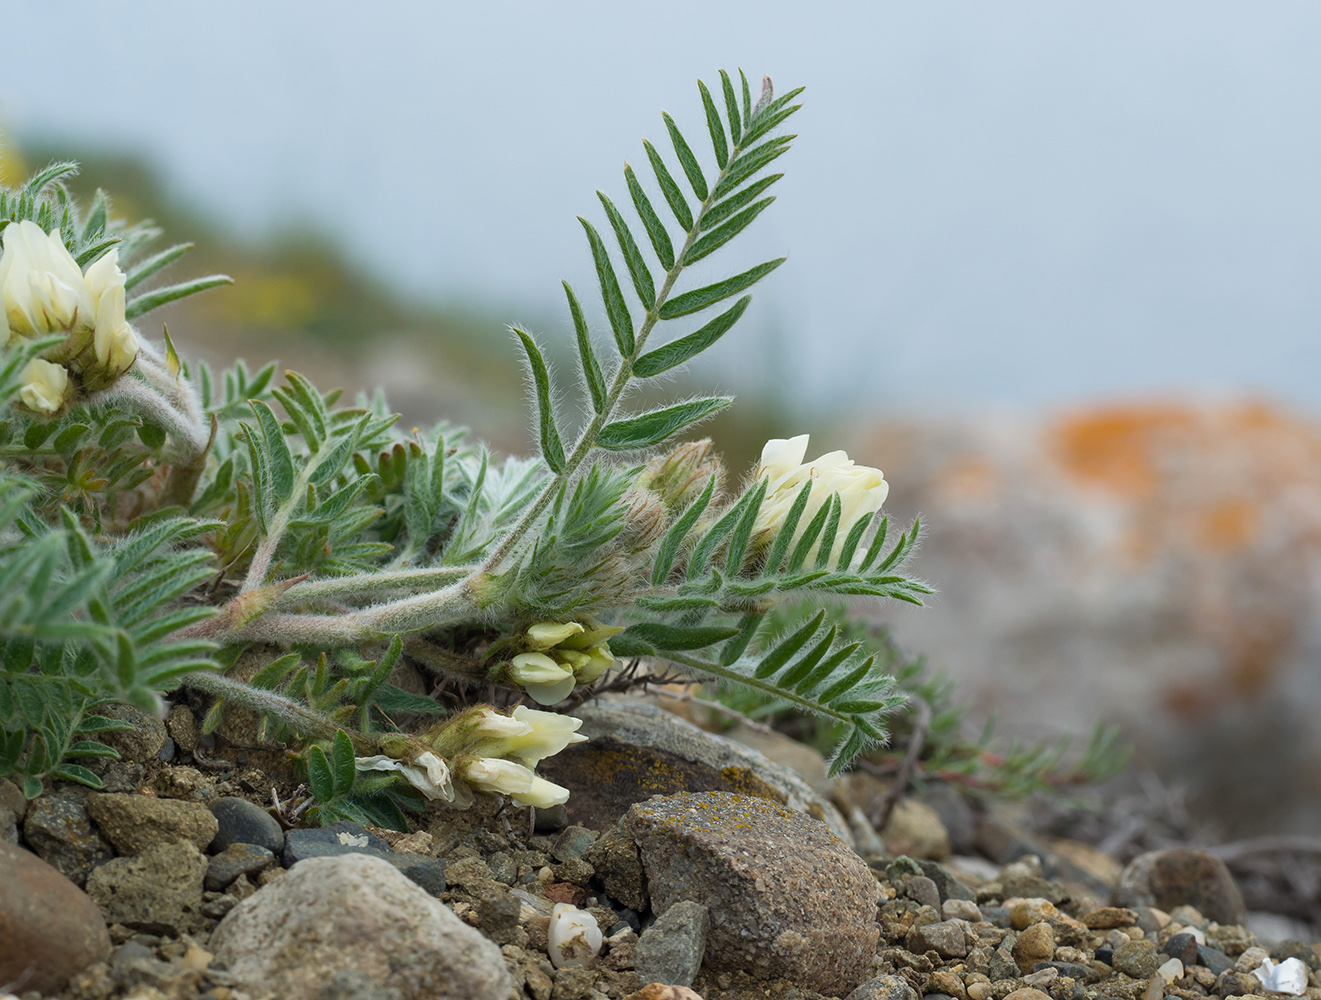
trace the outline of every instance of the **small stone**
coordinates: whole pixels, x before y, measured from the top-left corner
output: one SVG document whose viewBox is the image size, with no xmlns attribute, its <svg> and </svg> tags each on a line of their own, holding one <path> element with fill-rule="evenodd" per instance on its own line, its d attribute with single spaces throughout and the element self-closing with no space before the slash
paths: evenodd
<svg viewBox="0 0 1321 1000">
<path fill-rule="evenodd" d="M 1038 972 L 1048 968 L 1056 970 L 1061 977 L 1067 977 L 1079 982 L 1093 982 L 1101 978 L 1101 974 L 1095 969 L 1090 966 L 1072 962 L 1058 961 L 1038 962 L 1034 964 L 1034 971 Z"/>
<path fill-rule="evenodd" d="M 1233 970 L 1242 973 L 1250 973 L 1260 966 L 1265 958 L 1269 957 L 1269 952 L 1265 949 L 1258 946 L 1246 948 L 1238 957 Z"/>
<path fill-rule="evenodd" d="M 1142 1000 L 1162 1000 L 1165 992 L 1166 982 L 1163 978 L 1157 975 L 1152 977 L 1147 983 L 1142 993 Z"/>
<path fill-rule="evenodd" d="M 992 953 L 989 967 L 987 974 L 994 981 L 999 981 L 1016 979 L 1020 976 L 1021 972 L 1013 956 L 1012 947 L 1007 948 L 1002 945 Z"/>
<path fill-rule="evenodd" d="M 887 975 L 865 981 L 848 994 L 846 1000 L 919 1000 L 919 996 L 913 987 L 902 975 Z"/>
<path fill-rule="evenodd" d="M 568 826 L 560 833 L 550 851 L 553 857 L 562 862 L 581 859 L 597 839 L 597 833 L 580 826 Z"/>
<path fill-rule="evenodd" d="M 198 803 L 119 793 L 101 794 L 93 793 L 88 800 L 89 814 L 104 836 L 122 856 L 137 855 L 154 847 L 190 841 L 201 851 L 214 839 L 218 826 L 216 819 L 206 807 Z"/>
<path fill-rule="evenodd" d="M 278 821 L 265 810 L 245 799 L 234 797 L 222 797 L 211 802 L 209 808 L 218 822 L 218 829 L 211 845 L 212 850 L 220 852 L 232 844 L 241 843 L 252 844 L 266 849 L 278 856 L 284 852 L 285 834 Z"/>
<path fill-rule="evenodd" d="M 1184 966 L 1181 960 L 1177 958 L 1171 958 L 1166 962 L 1159 966 L 1157 970 L 1157 974 L 1162 977 L 1167 984 L 1171 984 L 1179 980 L 1184 976 Z"/>
<path fill-rule="evenodd" d="M 1048 965 L 1046 967 L 1035 971 L 1022 977 L 1022 982 L 1026 985 L 1032 987 L 1039 987 L 1050 983 L 1059 978 L 1060 974 L 1058 969 Z"/>
<path fill-rule="evenodd" d="M 115 856 L 112 848 L 100 835 L 91 821 L 87 809 L 88 790 L 74 785 L 35 799 L 29 804 L 23 830 L 26 844 L 45 861 L 79 886 L 83 885 L 93 868 Z"/>
<path fill-rule="evenodd" d="M 1047 900 L 1042 898 L 1011 898 L 1005 900 L 1004 904 L 1009 913 L 1015 929 L 1022 929 L 1037 923 L 1052 921 L 1060 915 L 1057 908 Z"/>
<path fill-rule="evenodd" d="M 1035 962 L 1048 960 L 1053 957 L 1056 944 L 1054 932 L 1050 925 L 1044 922 L 1038 922 L 1027 927 L 1019 934 L 1013 949 L 1013 955 L 1021 971 L 1031 970 Z"/>
<path fill-rule="evenodd" d="M 1122 928 L 1133 926 L 1138 923 L 1138 915 L 1135 911 L 1122 907 L 1114 907 L 1108 906 L 1092 910 L 1082 917 L 1082 921 L 1088 929 L 1103 930 Z"/>
<path fill-rule="evenodd" d="M 484 895 L 479 901 L 475 909 L 476 919 L 476 927 L 498 944 L 509 944 L 515 940 L 522 908 L 522 904 L 519 898 L 507 892 L 494 892 Z"/>
<path fill-rule="evenodd" d="M 958 1000 L 962 1000 L 967 995 L 961 977 L 955 972 L 945 969 L 937 969 L 929 976 L 926 995 L 937 994 L 942 994 Z"/>
<path fill-rule="evenodd" d="M 942 916 L 947 920 L 958 919 L 965 920 L 971 923 L 978 923 L 983 919 L 981 911 L 977 905 L 970 900 L 959 898 L 949 898 L 944 901 L 941 908 Z"/>
<path fill-rule="evenodd" d="M 950 899 L 976 900 L 976 893 L 970 887 L 941 864 L 933 861 L 918 859 L 923 874 L 935 883 L 942 901 Z"/>
<path fill-rule="evenodd" d="M 157 717 L 132 706 L 121 704 L 106 704 L 96 708 L 96 714 L 113 720 L 128 722 L 134 727 L 130 730 L 100 732 L 96 734 L 97 740 L 118 751 L 121 760 L 138 763 L 147 763 L 155 757 L 164 745 L 167 737 L 164 723 Z"/>
<path fill-rule="evenodd" d="M 61 991 L 69 980 L 88 966 L 104 958 L 110 945 L 103 917 L 89 897 L 60 872 L 31 853 L 10 843 L 0 843 L 0 983 L 22 983 L 28 988 L 52 995 Z"/>
<path fill-rule="evenodd" d="M 1239 956 L 1246 950 L 1259 944 L 1254 934 L 1241 925 L 1232 924 L 1228 925 L 1212 923 L 1207 928 L 1206 935 L 1208 943 L 1230 956 Z"/>
<path fill-rule="evenodd" d="M 686 987 L 651 983 L 625 997 L 625 1000 L 704 1000 L 701 996 L 691 989 Z"/>
<path fill-rule="evenodd" d="M 239 843 L 231 845 L 209 859 L 204 884 L 206 891 L 222 891 L 242 875 L 254 875 L 275 863 L 275 856 L 268 849 L 256 845 Z"/>
<path fill-rule="evenodd" d="M 1193 927 L 1205 931 L 1210 921 L 1194 906 L 1185 904 L 1176 907 L 1169 915 L 1169 920 L 1187 927 Z"/>
<path fill-rule="evenodd" d="M 283 861 L 286 868 L 293 868 L 297 863 L 313 858 L 360 854 L 379 858 L 392 865 L 425 890 L 436 895 L 447 889 L 447 871 L 454 883 L 462 885 L 466 881 L 492 881 L 490 870 L 480 857 L 463 859 L 447 868 L 443 860 L 429 855 L 409 853 L 402 854 L 391 851 L 386 841 L 354 822 L 342 821 L 320 828 L 291 830 L 285 835 Z M 465 867 L 472 868 L 471 877 L 465 877 Z"/>
<path fill-rule="evenodd" d="M 1148 979 L 1155 974 L 1158 966 L 1156 947 L 1153 942 L 1146 939 L 1126 942 L 1116 949 L 1110 963 L 1115 970 L 1135 979 Z"/>
<path fill-rule="evenodd" d="M 649 895 L 638 848 L 632 837 L 618 824 L 609 829 L 583 854 L 582 859 L 591 864 L 609 896 L 639 913 L 648 907 Z"/>
<path fill-rule="evenodd" d="M 938 911 L 941 906 L 939 893 L 934 881 L 922 875 L 904 875 L 902 881 L 902 894 L 908 898 L 914 900 L 921 906 L 929 906 Z"/>
<path fill-rule="evenodd" d="M 197 748 L 200 731 L 197 719 L 193 712 L 186 705 L 175 705 L 170 711 L 165 722 L 166 730 L 181 752 L 192 754 Z"/>
<path fill-rule="evenodd" d="M 898 801 L 893 809 L 881 836 L 889 852 L 896 855 L 905 855 L 917 859 L 943 860 L 951 854 L 952 849 L 949 835 L 935 809 L 915 799 L 903 798 Z"/>
<path fill-rule="evenodd" d="M 969 984 L 966 988 L 966 994 L 969 1000 L 985 1000 L 992 995 L 992 987 L 989 982 L 985 983 L 979 981 Z"/>
<path fill-rule="evenodd" d="M 1015 990 L 1007 994 L 1004 1000 L 1051 1000 L 1049 994 L 1034 988 L 1029 987 Z"/>
<path fill-rule="evenodd" d="M 543 834 L 552 833 L 564 829 L 569 823 L 567 808 L 563 804 L 545 808 L 536 808 L 534 812 L 534 829 L 536 833 Z"/>
<path fill-rule="evenodd" d="M 17 785 L 7 778 L 0 778 L 0 806 L 7 808 L 13 813 L 16 822 L 22 823 L 25 817 L 28 806 L 28 801 Z"/>
<path fill-rule="evenodd" d="M 948 920 L 939 922 L 913 927 L 906 936 L 905 945 L 908 951 L 921 955 L 930 950 L 934 950 L 943 958 L 962 958 L 966 956 L 977 939 L 964 922 L 956 920 Z"/>
<path fill-rule="evenodd" d="M 1194 905 L 1207 920 L 1224 924 L 1242 925 L 1246 919 L 1246 911 L 1241 893 L 1223 861 L 1207 851 L 1190 848 L 1177 848 L 1141 854 L 1126 866 L 1115 890 L 1115 904 L 1126 906 L 1154 906 L 1170 911 L 1181 905 Z M 1172 911 L 1171 918 L 1187 925 L 1191 921 L 1181 920 Z"/>
<path fill-rule="evenodd" d="M 1170 957 L 1179 959 L 1184 966 L 1191 965 L 1197 963 L 1199 943 L 1194 935 L 1188 932 L 1182 932 L 1170 936 L 1160 949 L 1161 953 Z"/>
<path fill-rule="evenodd" d="M 1206 968 L 1218 976 L 1234 968 L 1234 960 L 1222 951 L 1209 945 L 1201 944 L 1198 948 L 1198 964 Z"/>
<path fill-rule="evenodd" d="M 705 906 L 686 900 L 671 905 L 649 928 L 645 929 L 634 948 L 634 969 L 640 978 L 647 981 L 679 986 L 691 986 L 701 965 L 706 946 L 710 920 L 709 912 Z"/>
<path fill-rule="evenodd" d="M 285 1000 L 319 1000 L 324 983 L 343 969 L 355 969 L 373 978 L 382 987 L 398 990 L 401 1000 L 423 1000 L 440 996 L 481 1000 L 505 1000 L 515 989 L 498 947 L 380 858 L 354 854 L 303 860 L 278 880 L 235 907 L 214 931 L 209 945 L 218 963 L 224 963 L 235 984 L 257 995 L 273 994 Z"/>
<path fill-rule="evenodd" d="M 196 929 L 200 923 L 203 885 L 208 863 L 191 842 L 155 846 L 135 857 L 117 858 L 98 867 L 87 880 L 87 892 L 108 920 L 150 933 L 176 935 Z"/>
</svg>

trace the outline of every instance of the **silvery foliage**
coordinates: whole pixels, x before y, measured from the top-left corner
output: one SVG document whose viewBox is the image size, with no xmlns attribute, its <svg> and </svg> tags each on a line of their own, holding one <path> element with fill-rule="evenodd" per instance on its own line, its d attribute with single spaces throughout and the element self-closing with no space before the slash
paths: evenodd
<svg viewBox="0 0 1321 1000">
<path fill-rule="evenodd" d="M 400 712 L 442 711 L 436 703 L 391 686 L 388 674 L 402 660 L 480 691 L 519 692 L 508 683 L 509 663 L 530 624 L 547 621 L 623 626 L 608 644 L 617 658 L 648 657 L 708 680 L 747 688 L 841 726 L 835 770 L 885 738 L 884 715 L 904 702 L 867 641 L 842 641 L 838 627 L 812 611 L 770 622 L 771 609 L 845 594 L 919 602 L 928 590 L 901 573 L 918 535 L 917 525 L 896 534 L 878 513 L 841 524 L 838 495 L 802 525 L 810 482 L 778 528 L 754 530 L 767 488 L 763 480 L 726 494 L 719 462 L 700 446 L 673 448 L 674 440 L 731 402 L 726 396 L 691 398 L 640 411 L 625 405 L 634 388 L 688 363 L 729 332 L 750 305 L 749 288 L 779 267 L 783 257 L 694 288 L 686 270 L 739 235 L 774 201 L 772 166 L 795 138 L 783 132 L 800 90 L 775 97 L 768 80 L 755 103 L 746 78 L 720 73 L 718 100 L 700 84 L 713 166 L 703 164 L 671 116 L 663 119 L 673 157 L 644 142 L 648 172 L 625 168 L 624 191 L 638 223 L 598 191 L 604 227 L 581 218 L 608 329 L 598 340 L 576 291 L 564 283 L 577 354 L 576 388 L 556 381 L 532 332 L 511 328 L 527 362 L 539 455 L 499 459 L 457 427 L 405 432 L 381 399 L 350 404 L 289 371 L 278 386 L 274 366 L 214 372 L 144 340 L 139 360 L 115 385 L 78 398 L 57 418 L 44 421 L 14 405 L 24 365 L 50 341 L 11 344 L 0 364 L 2 491 L 0 495 L 0 773 L 15 773 L 31 797 L 49 776 L 100 785 L 78 758 L 113 755 L 94 735 L 121 726 L 96 712 L 110 701 L 156 709 L 161 693 L 183 683 L 261 710 L 268 735 L 329 746 L 338 731 L 336 781 L 321 779 L 343 801 L 353 782 L 350 747 L 375 752 Z M 148 255 L 156 230 L 116 223 L 102 194 L 81 211 L 60 183 L 73 166 L 61 163 L 0 196 L 0 225 L 29 218 L 60 232 L 81 267 L 116 246 L 132 292 L 183 255 L 186 244 Z M 129 318 L 227 280 L 219 275 L 140 292 L 128 302 Z M 245 684 L 221 675 L 246 649 L 288 649 Z M 569 441 L 556 404 L 577 388 L 589 417 Z"/>
</svg>

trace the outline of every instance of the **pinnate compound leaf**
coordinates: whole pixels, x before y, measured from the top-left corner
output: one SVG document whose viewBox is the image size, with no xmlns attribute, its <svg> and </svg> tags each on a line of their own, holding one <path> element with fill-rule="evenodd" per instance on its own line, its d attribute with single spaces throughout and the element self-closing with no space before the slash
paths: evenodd
<svg viewBox="0 0 1321 1000">
<path fill-rule="evenodd" d="M 757 202 L 735 216 L 718 228 L 707 233 L 690 246 L 684 257 L 685 264 L 690 265 L 704 258 L 727 243 L 740 233 L 766 208 L 776 199 L 772 196 Z"/>
<path fill-rule="evenodd" d="M 550 392 L 549 375 L 545 360 L 532 337 L 519 327 L 512 327 L 523 345 L 534 380 L 539 419 L 541 451 L 547 464 L 557 474 L 565 467 L 565 455 L 555 420 Z"/>
<path fill-rule="evenodd" d="M 598 446 L 610 451 L 627 451 L 651 447 L 723 409 L 732 402 L 732 397 L 708 397 L 681 403 L 608 424 L 603 428 L 596 442 Z"/>
<path fill-rule="evenodd" d="M 677 318 L 698 312 L 722 300 L 745 290 L 780 266 L 786 258 L 782 257 L 763 263 L 730 278 L 678 295 L 666 301 L 659 311 L 660 318 L 666 320 Z"/>
<path fill-rule="evenodd" d="M 718 200 L 733 192 L 747 180 L 787 151 L 795 135 L 785 135 L 776 137 L 742 155 L 731 164 L 717 184 L 713 197 Z"/>
<path fill-rule="evenodd" d="M 627 357 L 634 351 L 634 327 L 616 276 L 603 242 L 594 227 L 584 219 L 579 218 L 588 238 L 600 285 L 602 297 L 620 354 Z"/>
<path fill-rule="evenodd" d="M 660 374 L 686 362 L 712 345 L 738 321 L 752 300 L 749 294 L 738 300 L 735 305 L 693 333 L 664 345 L 641 356 L 633 366 L 634 374 L 641 377 L 651 377 Z"/>
<path fill-rule="evenodd" d="M 673 568 L 674 561 L 684 540 L 711 501 L 716 483 L 716 478 L 712 476 L 699 496 L 671 526 L 662 540 L 654 562 L 652 579 L 653 585 L 659 587 L 665 582 Z"/>
<path fill-rule="evenodd" d="M 713 205 L 703 214 L 701 229 L 707 232 L 752 202 L 763 192 L 783 177 L 784 173 L 776 173 L 763 178 L 753 183 Z"/>
</svg>

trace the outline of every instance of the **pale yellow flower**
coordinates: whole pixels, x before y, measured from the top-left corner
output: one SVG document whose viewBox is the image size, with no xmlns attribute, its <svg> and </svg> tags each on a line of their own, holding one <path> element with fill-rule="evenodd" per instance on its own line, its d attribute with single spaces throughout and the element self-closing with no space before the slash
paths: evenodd
<svg viewBox="0 0 1321 1000">
<path fill-rule="evenodd" d="M 85 274 L 85 279 L 95 304 L 95 322 L 94 345 L 96 358 L 99 365 L 117 374 L 127 370 L 136 358 L 138 347 L 136 336 L 125 315 L 125 276 L 118 266 L 118 251 L 112 249 L 92 265 Z"/>
<path fill-rule="evenodd" d="M 513 656 L 508 678 L 527 692 L 534 700 L 543 705 L 551 705 L 563 700 L 573 689 L 576 682 L 572 672 L 545 653 L 529 652 Z"/>
<path fill-rule="evenodd" d="M 480 758 L 464 766 L 462 773 L 464 780 L 480 790 L 505 795 L 522 804 L 545 808 L 566 802 L 569 795 L 568 790 L 539 777 L 528 767 L 508 760 L 485 758 Z"/>
<path fill-rule="evenodd" d="M 549 622 L 539 622 L 530 626 L 525 633 L 525 637 L 531 649 L 539 651 L 543 651 L 551 649 L 573 636 L 585 632 L 584 626 L 576 622 L 563 623 Z"/>
<path fill-rule="evenodd" d="M 513 719 L 526 725 L 527 733 L 506 739 L 501 745 L 503 755 L 517 758 L 529 767 L 535 767 L 542 759 L 555 755 L 569 745 L 586 741 L 587 737 L 576 732 L 583 725 L 580 719 L 554 713 L 538 711 L 521 705 L 514 708 L 512 714 Z"/>
<path fill-rule="evenodd" d="M 75 260 L 65 247 L 58 230 L 46 234 L 34 221 L 10 223 L 3 232 L 3 251 L 0 255 L 0 289 L 10 334 L 27 337 L 70 331 L 90 332 L 96 324 L 96 304 L 91 291 Z"/>
<path fill-rule="evenodd" d="M 765 446 L 754 478 L 768 480 L 767 493 L 756 522 L 757 532 L 779 530 L 805 481 L 812 480 L 811 493 L 796 530 L 801 532 L 833 494 L 838 493 L 841 500 L 841 516 L 831 555 L 832 562 L 838 558 L 848 532 L 860 517 L 880 510 L 888 494 L 888 485 L 879 469 L 857 465 L 841 450 L 828 453 L 809 463 L 803 462 L 810 436 L 800 435 L 790 439 L 771 439 Z"/>
<path fill-rule="evenodd" d="M 29 362 L 23 371 L 23 384 L 19 392 L 19 397 L 23 405 L 35 412 L 50 417 L 63 407 L 69 381 L 67 371 L 60 365 L 38 358 Z"/>
</svg>

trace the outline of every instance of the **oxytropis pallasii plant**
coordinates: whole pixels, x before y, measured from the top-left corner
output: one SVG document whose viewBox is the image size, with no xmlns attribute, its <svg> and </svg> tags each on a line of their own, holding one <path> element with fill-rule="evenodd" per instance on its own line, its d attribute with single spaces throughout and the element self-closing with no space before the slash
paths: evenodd
<svg viewBox="0 0 1321 1000">
<path fill-rule="evenodd" d="M 189 247 L 147 252 L 158 232 L 117 221 L 104 194 L 82 210 L 65 190 L 72 164 L 56 164 L 0 198 L 0 292 L 4 301 L 0 504 L 0 773 L 17 773 L 30 797 L 48 776 L 99 785 L 80 759 L 114 753 L 95 734 L 121 726 L 96 710 L 115 700 L 151 709 L 181 683 L 212 697 L 211 727 L 230 704 L 256 712 L 266 737 L 300 752 L 322 819 L 344 816 L 401 827 L 401 808 L 489 793 L 539 807 L 564 802 L 568 792 L 535 774 L 538 762 L 583 738 L 568 710 L 598 690 L 629 686 L 648 666 L 750 691 L 771 705 L 819 715 L 836 729 L 835 769 L 885 739 L 884 715 L 901 703 L 882 646 L 846 634 L 816 606 L 841 594 L 916 602 L 929 590 L 901 573 L 918 530 L 893 531 L 880 510 L 888 488 L 879 471 L 856 465 L 838 450 L 808 462 L 806 436 L 768 442 L 759 466 L 741 482 L 726 473 L 708 442 L 675 443 L 731 399 L 693 397 L 652 409 L 627 405 L 634 388 L 688 363 L 730 331 L 750 305 L 749 288 L 780 266 L 782 257 L 716 281 L 690 281 L 688 269 L 740 235 L 773 201 L 774 163 L 789 149 L 797 89 L 780 97 L 721 72 L 716 93 L 699 86 L 711 146 L 700 158 L 668 114 L 663 119 L 670 152 L 644 142 L 643 170 L 626 167 L 619 202 L 598 192 L 603 227 L 582 218 L 605 322 L 594 331 L 573 287 L 564 285 L 579 369 L 571 387 L 555 380 L 531 331 L 511 328 L 528 367 L 537 455 L 499 459 L 457 427 L 404 431 L 379 397 L 350 404 L 294 373 L 237 366 L 221 374 L 180 360 L 170 340 L 140 322 L 156 306 L 227 281 L 219 276 L 159 287 L 157 277 Z M 390 682 L 403 662 L 432 679 L 433 698 L 407 693 Z M 583 416 L 571 433 L 560 411 L 576 388 Z"/>
</svg>

